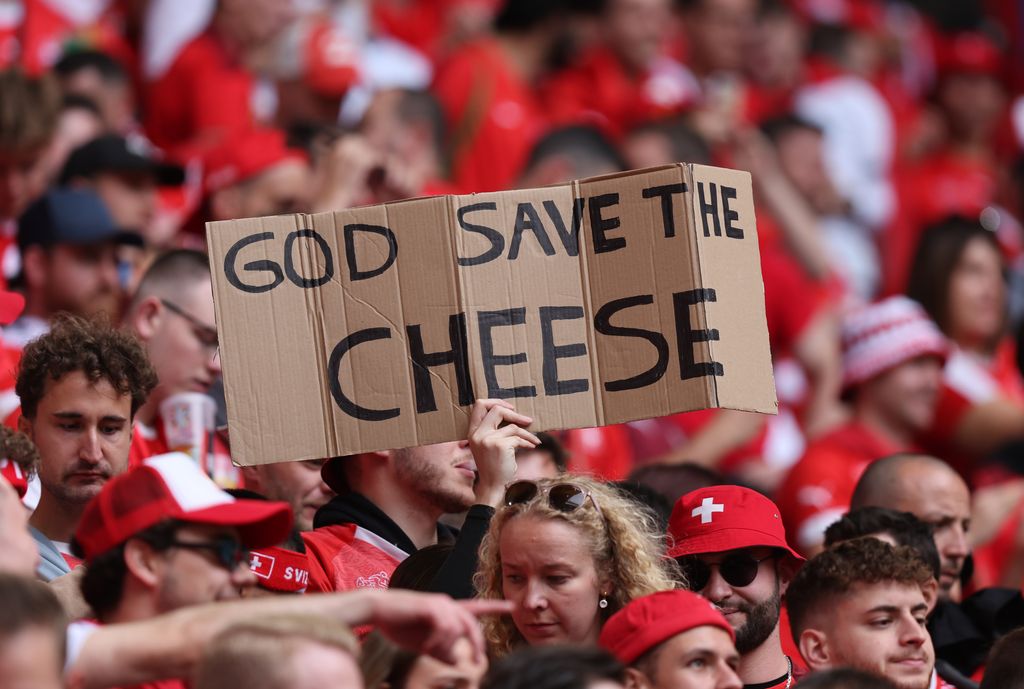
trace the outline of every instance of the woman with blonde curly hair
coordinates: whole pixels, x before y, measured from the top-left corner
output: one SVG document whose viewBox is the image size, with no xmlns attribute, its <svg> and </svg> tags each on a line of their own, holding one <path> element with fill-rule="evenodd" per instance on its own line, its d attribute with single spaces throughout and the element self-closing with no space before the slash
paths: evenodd
<svg viewBox="0 0 1024 689">
<path fill-rule="evenodd" d="M 665 557 L 665 540 L 656 525 L 654 515 L 611 486 L 583 476 L 564 475 L 557 478 L 534 481 L 518 481 L 510 484 L 481 545 L 479 566 L 474 581 L 480 598 L 513 600 L 515 607 L 510 617 L 489 619 L 483 624 L 494 656 L 503 656 L 516 646 L 560 643 L 595 644 L 605 619 L 636 597 L 681 586 L 675 563 Z"/>
</svg>

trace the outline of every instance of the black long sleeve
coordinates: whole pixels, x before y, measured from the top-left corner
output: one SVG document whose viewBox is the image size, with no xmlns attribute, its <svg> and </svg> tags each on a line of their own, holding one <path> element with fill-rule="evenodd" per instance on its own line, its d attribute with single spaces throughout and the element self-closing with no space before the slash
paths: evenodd
<svg viewBox="0 0 1024 689">
<path fill-rule="evenodd" d="M 452 551 L 431 583 L 430 590 L 434 592 L 445 593 L 456 599 L 470 599 L 476 596 L 472 581 L 473 576 L 477 568 L 479 547 L 489 527 L 490 522 L 495 512 L 494 508 L 486 505 L 472 505 L 468 511 L 462 528 L 456 540 Z"/>
</svg>

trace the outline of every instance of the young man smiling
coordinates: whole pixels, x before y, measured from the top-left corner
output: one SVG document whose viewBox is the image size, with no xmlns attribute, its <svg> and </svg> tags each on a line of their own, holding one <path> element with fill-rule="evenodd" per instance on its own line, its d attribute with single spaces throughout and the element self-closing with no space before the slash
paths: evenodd
<svg viewBox="0 0 1024 689">
<path fill-rule="evenodd" d="M 16 385 L 22 411 L 18 427 L 37 445 L 41 459 L 38 472 L 42 496 L 29 522 L 43 561 L 38 573 L 48 581 L 68 572 L 79 562 L 71 554 L 68 544 L 87 504 L 100 491 L 109 479 L 126 470 L 132 434 L 132 419 L 156 383 L 156 376 L 140 344 L 131 335 L 72 317 L 59 318 L 48 333 L 30 343 L 24 350 Z"/>
<path fill-rule="evenodd" d="M 685 495 L 675 504 L 669 523 L 669 535 L 674 543 L 668 554 L 680 563 L 690 588 L 715 604 L 735 631 L 735 645 L 740 657 L 737 673 L 746 686 L 761 689 L 790 689 L 801 670 L 782 649 L 779 625 L 782 595 L 803 559 L 788 545 L 778 508 L 769 499 L 754 491 L 737 486 L 720 485 L 696 490 Z"/>
<path fill-rule="evenodd" d="M 889 679 L 902 689 L 945 689 L 951 687 L 934 673 L 935 657 L 931 638 L 926 627 L 927 616 L 936 599 L 935 581 L 931 570 L 912 549 L 894 546 L 874 538 L 861 538 L 839 544 L 812 559 L 795 577 L 787 592 L 786 600 L 792 624 L 793 637 L 810 668 L 816 670 L 845 666 L 855 667 Z"/>
</svg>

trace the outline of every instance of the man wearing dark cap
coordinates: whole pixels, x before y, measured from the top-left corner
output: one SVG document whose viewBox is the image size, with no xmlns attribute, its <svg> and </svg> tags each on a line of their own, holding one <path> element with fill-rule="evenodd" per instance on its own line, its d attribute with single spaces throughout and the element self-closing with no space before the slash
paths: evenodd
<svg viewBox="0 0 1024 689">
<path fill-rule="evenodd" d="M 736 673 L 740 657 L 734 646 L 734 630 L 714 605 L 704 598 L 689 591 L 670 589 L 634 599 L 604 623 L 598 643 L 627 666 L 626 685 L 628 689 L 739 689 L 743 685 Z"/>
<path fill-rule="evenodd" d="M 150 144 L 140 136 L 126 137 L 110 134 L 101 136 L 84 144 L 72 152 L 60 174 L 60 183 L 69 187 L 91 189 L 100 197 L 119 227 L 129 228 L 148 237 L 157 208 L 157 186 L 180 186 L 184 181 L 184 172 L 181 167 L 161 161 Z"/>
<path fill-rule="evenodd" d="M 801 670 L 782 649 L 780 630 L 781 599 L 790 581 L 803 560 L 788 544 L 778 508 L 765 496 L 744 487 L 720 485 L 696 490 L 685 495 L 674 506 L 668 529 L 672 544 L 668 554 L 679 562 L 690 588 L 715 604 L 735 631 L 737 651 L 741 654 L 737 673 L 747 687 L 757 686 L 761 689 L 790 689 Z"/>
<path fill-rule="evenodd" d="M 113 322 L 120 316 L 123 292 L 119 278 L 117 252 L 119 245 L 128 244 L 140 246 L 142 242 L 140 235 L 125 231 L 117 225 L 99 197 L 92 191 L 57 188 L 49 191 L 31 205 L 19 219 L 17 240 L 22 262 L 19 282 L 25 296 L 26 304 L 24 314 L 4 330 L 4 340 L 11 344 L 21 346 L 46 332 L 51 318 L 61 310 L 82 316 L 93 316 L 103 313 Z"/>
</svg>

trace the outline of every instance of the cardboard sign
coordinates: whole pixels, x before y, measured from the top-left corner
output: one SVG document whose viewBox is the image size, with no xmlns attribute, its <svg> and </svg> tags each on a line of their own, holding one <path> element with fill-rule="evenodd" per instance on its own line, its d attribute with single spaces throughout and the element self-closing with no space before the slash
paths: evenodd
<svg viewBox="0 0 1024 689">
<path fill-rule="evenodd" d="M 207 228 L 233 457 L 242 465 L 325 457 L 461 439 L 466 436 L 469 408 L 475 398 L 505 398 L 534 419 L 533 430 L 595 426 L 713 407 L 774 413 L 776 408 L 750 178 L 747 173 L 698 165 L 681 164 L 590 179 L 542 189 L 424 198 L 328 213 L 213 222 Z"/>
</svg>

